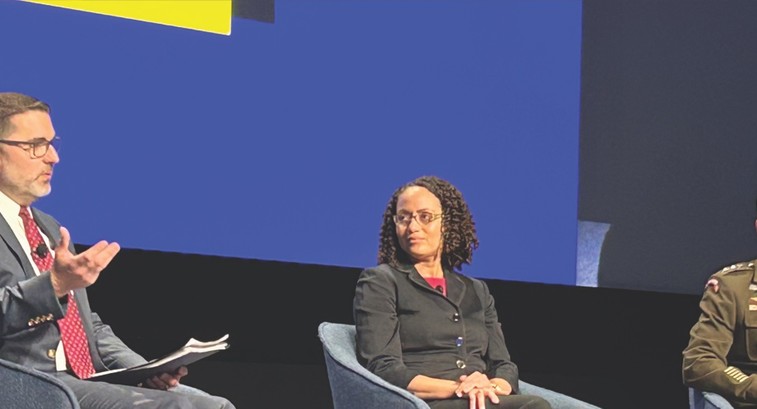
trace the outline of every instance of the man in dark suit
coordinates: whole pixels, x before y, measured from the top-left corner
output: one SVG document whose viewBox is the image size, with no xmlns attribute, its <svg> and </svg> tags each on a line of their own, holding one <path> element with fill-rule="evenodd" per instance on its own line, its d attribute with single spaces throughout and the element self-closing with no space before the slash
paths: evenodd
<svg viewBox="0 0 757 409">
<path fill-rule="evenodd" d="M 54 166 L 60 161 L 56 147 L 57 139 L 50 116 L 50 107 L 45 103 L 22 93 L 0 93 L 0 217 L 0 357 L 57 376 L 72 389 L 83 409 L 110 408 L 193 408 L 234 409 L 229 401 L 180 384 L 180 379 L 188 372 L 184 366 L 175 373 L 166 373 L 147 379 L 139 386 L 127 386 L 86 380 L 92 373 L 145 363 L 145 359 L 126 346 L 89 306 L 86 288 L 95 282 L 120 249 L 116 242 L 100 241 L 81 253 L 76 254 L 68 231 L 49 215 L 30 207 L 36 200 L 50 193 Z"/>
</svg>

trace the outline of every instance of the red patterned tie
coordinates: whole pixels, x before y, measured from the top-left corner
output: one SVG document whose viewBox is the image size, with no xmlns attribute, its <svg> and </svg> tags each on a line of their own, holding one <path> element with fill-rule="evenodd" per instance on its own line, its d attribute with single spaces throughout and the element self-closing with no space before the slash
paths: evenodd
<svg viewBox="0 0 757 409">
<path fill-rule="evenodd" d="M 68 296 L 68 309 L 65 317 L 58 320 L 59 327 L 67 361 L 74 372 L 80 379 L 86 379 L 95 373 L 85 332 L 83 327 L 74 295 L 72 291 Z M 52 266 L 53 259 L 35 223 L 32 218 L 28 207 L 22 207 L 19 214 L 22 218 L 27 239 L 32 250 L 31 255 L 33 260 L 41 272 L 49 271 Z"/>
</svg>

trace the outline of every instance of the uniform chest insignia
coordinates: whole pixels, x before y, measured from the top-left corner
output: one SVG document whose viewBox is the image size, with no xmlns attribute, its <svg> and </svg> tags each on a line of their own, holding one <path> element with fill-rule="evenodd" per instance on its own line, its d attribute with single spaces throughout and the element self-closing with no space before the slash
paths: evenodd
<svg viewBox="0 0 757 409">
<path fill-rule="evenodd" d="M 749 311 L 757 311 L 757 297 L 751 297 L 749 300 L 748 304 L 749 308 Z"/>
</svg>

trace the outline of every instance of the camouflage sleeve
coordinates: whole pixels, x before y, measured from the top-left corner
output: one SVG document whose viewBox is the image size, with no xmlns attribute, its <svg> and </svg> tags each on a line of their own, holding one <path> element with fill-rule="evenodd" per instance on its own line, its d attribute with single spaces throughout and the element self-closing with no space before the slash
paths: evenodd
<svg viewBox="0 0 757 409">
<path fill-rule="evenodd" d="M 700 303 L 701 315 L 690 331 L 689 345 L 684 349 L 682 370 L 684 383 L 699 390 L 718 393 L 728 400 L 757 402 L 757 377 L 744 375 L 739 369 L 728 365 L 727 355 L 732 345 L 737 316 L 738 298 L 734 288 L 729 288 L 728 281 L 715 276 L 709 281 Z"/>
</svg>

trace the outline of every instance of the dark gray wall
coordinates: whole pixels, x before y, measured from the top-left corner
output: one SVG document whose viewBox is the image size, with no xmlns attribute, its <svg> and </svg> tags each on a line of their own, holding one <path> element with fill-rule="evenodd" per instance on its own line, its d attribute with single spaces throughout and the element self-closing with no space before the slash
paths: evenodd
<svg viewBox="0 0 757 409">
<path fill-rule="evenodd" d="M 700 294 L 708 275 L 727 265 L 757 256 L 757 236 L 754 225 L 757 190 L 757 136 L 757 51 L 757 5 L 754 1 L 674 0 L 584 0 L 583 25 L 579 197 L 579 219 L 611 223 L 600 262 L 599 286 Z"/>
</svg>

